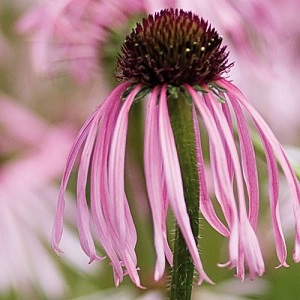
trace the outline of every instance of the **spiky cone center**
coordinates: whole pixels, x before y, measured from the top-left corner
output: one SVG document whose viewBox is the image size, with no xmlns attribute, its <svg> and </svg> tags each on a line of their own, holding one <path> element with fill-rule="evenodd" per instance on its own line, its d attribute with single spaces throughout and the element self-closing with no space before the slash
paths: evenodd
<svg viewBox="0 0 300 300">
<path fill-rule="evenodd" d="M 172 9 L 166 9 L 154 15 L 150 15 L 140 23 L 132 30 L 131 34 L 127 36 L 122 46 L 121 53 L 118 58 L 116 77 L 119 80 L 131 81 L 135 83 L 142 83 L 149 86 L 154 86 L 160 84 L 169 84 L 175 86 L 180 86 L 185 83 L 192 85 L 200 85 L 220 78 L 221 74 L 229 69 L 232 64 L 228 64 L 228 52 L 226 52 L 226 46 L 221 47 L 222 39 L 213 27 L 201 18 L 191 12 L 186 12 L 182 10 Z"/>
</svg>

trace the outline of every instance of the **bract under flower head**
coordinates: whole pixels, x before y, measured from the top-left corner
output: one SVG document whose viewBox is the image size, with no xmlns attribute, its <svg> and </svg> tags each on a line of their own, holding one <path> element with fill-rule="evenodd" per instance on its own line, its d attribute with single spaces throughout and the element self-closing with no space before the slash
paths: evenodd
<svg viewBox="0 0 300 300">
<path fill-rule="evenodd" d="M 186 12 L 182 10 L 167 9 L 153 15 L 150 15 L 134 28 L 131 35 L 127 36 L 122 48 L 122 52 L 119 57 L 116 77 L 120 80 L 127 80 L 152 86 L 165 83 L 177 86 L 187 83 L 193 85 L 205 83 L 220 78 L 220 75 L 232 65 L 228 64 L 226 46 L 221 47 L 222 39 L 216 31 L 208 23 L 191 12 Z"/>
</svg>

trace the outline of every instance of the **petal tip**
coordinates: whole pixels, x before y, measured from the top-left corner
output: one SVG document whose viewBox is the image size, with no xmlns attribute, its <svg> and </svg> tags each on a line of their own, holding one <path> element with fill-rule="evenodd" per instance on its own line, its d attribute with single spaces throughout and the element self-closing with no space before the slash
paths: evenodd
<svg viewBox="0 0 300 300">
<path fill-rule="evenodd" d="M 288 268 L 289 266 L 286 262 L 285 260 L 283 263 L 282 261 L 279 265 L 274 268 L 276 269 L 280 269 L 278 268 L 284 267 Z"/>
<path fill-rule="evenodd" d="M 204 281 L 205 281 L 210 284 L 212 285 L 216 285 L 215 284 L 205 273 L 201 275 L 200 274 L 198 281 L 197 280 L 197 285 L 201 285 L 203 282 Z"/>
</svg>

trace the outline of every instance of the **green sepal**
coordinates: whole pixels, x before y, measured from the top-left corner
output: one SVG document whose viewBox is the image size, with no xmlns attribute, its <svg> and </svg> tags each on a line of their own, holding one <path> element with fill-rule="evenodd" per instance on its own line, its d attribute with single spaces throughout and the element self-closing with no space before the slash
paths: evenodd
<svg viewBox="0 0 300 300">
<path fill-rule="evenodd" d="M 194 85 L 193 87 L 196 91 L 207 94 L 209 92 L 201 86 L 199 85 Z"/>
<path fill-rule="evenodd" d="M 226 103 L 227 101 L 225 97 L 220 94 L 228 93 L 226 92 L 228 91 L 216 83 L 214 82 L 210 82 L 208 85 L 209 90 L 213 92 L 213 93 L 216 97 L 217 101 L 220 103 Z"/>
<path fill-rule="evenodd" d="M 146 86 L 145 86 L 141 88 L 135 97 L 134 101 L 135 103 L 140 101 L 151 92 L 151 88 Z M 136 86 L 137 85 L 133 85 L 133 86 L 128 87 L 123 93 L 121 97 L 122 101 L 125 101 L 129 95 Z"/>
<path fill-rule="evenodd" d="M 211 90 L 214 94 L 215 95 L 218 102 L 221 103 L 225 103 L 228 101 L 226 99 L 217 92 L 215 90 L 211 89 Z"/>
<path fill-rule="evenodd" d="M 227 90 L 226 89 L 222 87 L 218 84 L 215 82 L 210 82 L 208 85 L 208 86 L 210 89 L 213 88 L 220 92 L 225 93 L 227 93 Z"/>
<path fill-rule="evenodd" d="M 167 91 L 168 89 L 168 95 L 172 96 L 173 98 L 177 99 L 179 98 L 179 94 L 181 91 L 181 87 L 177 86 L 169 85 Z"/>
<path fill-rule="evenodd" d="M 192 97 L 191 96 L 186 90 L 183 86 L 175 86 L 169 85 L 168 88 L 168 97 L 176 100 L 182 97 L 185 101 L 186 103 L 192 105 L 193 101 Z"/>
</svg>

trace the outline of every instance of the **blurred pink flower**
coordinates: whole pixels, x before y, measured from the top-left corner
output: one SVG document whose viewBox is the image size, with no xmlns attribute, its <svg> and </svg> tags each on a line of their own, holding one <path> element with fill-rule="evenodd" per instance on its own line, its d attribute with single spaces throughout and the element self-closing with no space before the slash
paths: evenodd
<svg viewBox="0 0 300 300">
<path fill-rule="evenodd" d="M 0 252 L 0 293 L 5 294 L 12 290 L 21 295 L 25 299 L 32 299 L 37 297 L 37 291 L 53 300 L 67 292 L 68 287 L 59 266 L 53 257 L 47 246 L 47 241 L 50 234 L 55 204 L 53 200 L 58 191 L 54 181 L 60 173 L 73 135 L 71 131 L 65 128 L 53 127 L 37 116 L 23 107 L 15 101 L 1 94 L 0 101 L 0 123 L 1 127 L 0 158 L 0 235 L 1 239 Z M 66 263 L 71 267 L 87 272 L 84 266 L 84 257 L 77 251 L 75 234 L 67 227 L 65 245 L 68 250 Z M 67 217 L 70 224 L 74 223 L 74 206 L 71 201 Z"/>
<path fill-rule="evenodd" d="M 253 119 L 262 141 L 266 157 L 269 177 L 269 196 L 277 255 L 281 266 L 286 266 L 287 252 L 279 215 L 278 198 L 279 181 L 276 157 L 287 180 L 293 203 L 296 227 L 294 259 L 297 263 L 300 259 L 300 188 L 294 173 L 280 144 L 264 120 L 235 86 L 223 77 L 230 65 L 227 60 L 226 47 L 221 47 L 222 38 L 208 24 L 191 14 L 171 9 L 162 11 L 142 21 L 125 41 L 119 58 L 117 78 L 123 81 L 96 109 L 84 125 L 78 135 L 68 158 L 61 185 L 52 237 L 52 246 L 57 253 L 61 252 L 58 246 L 63 232 L 64 196 L 73 165 L 82 148 L 77 183 L 77 224 L 81 246 L 91 262 L 102 258 L 97 255 L 90 227 L 92 219 L 97 231 L 97 237 L 111 261 L 116 286 L 122 281 L 124 274 L 128 274 L 134 283 L 140 287 L 135 249 L 137 236 L 124 188 L 124 176 L 127 129 L 130 109 L 134 102 L 147 94 L 144 146 L 144 163 L 146 183 L 153 220 L 155 246 L 157 258 L 154 277 L 156 281 L 162 277 L 165 269 L 165 256 L 172 265 L 172 254 L 167 240 L 166 223 L 167 210 L 170 205 L 199 275 L 199 284 L 204 280 L 212 282 L 204 271 L 192 232 L 184 197 L 181 171 L 168 111 L 167 100 L 169 94 L 183 93 L 190 102 L 193 110 L 194 132 L 196 141 L 200 192 L 200 211 L 215 230 L 229 239 L 229 260 L 224 266 L 236 267 L 236 277 L 244 281 L 246 264 L 252 279 L 263 274 L 265 267 L 258 239 L 256 235 L 259 209 L 259 189 L 255 153 L 243 111 L 244 108 Z M 221 222 L 208 195 L 198 121 L 200 117 L 206 128 L 209 138 L 210 161 L 213 175 L 215 194 L 224 216 L 226 225 Z M 239 152 L 234 140 L 233 124 L 235 118 L 239 140 Z M 90 182 L 90 209 L 87 203 L 86 193 L 88 178 Z M 165 46 L 165 42 L 168 46 L 173 43 L 171 50 Z"/>
<path fill-rule="evenodd" d="M 42 72 L 51 73 L 55 72 L 57 68 L 65 69 L 70 72 L 79 82 L 86 82 L 94 71 L 98 68 L 102 44 L 106 39 L 110 29 L 119 26 L 128 20 L 129 16 L 139 13 L 141 9 L 142 2 L 137 0 L 125 1 L 120 1 L 116 0 L 110 1 L 84 0 L 71 0 L 57 1 L 47 0 L 30 11 L 18 22 L 18 29 L 21 31 L 29 31 L 33 32 L 32 54 L 32 61 L 36 70 Z"/>
<path fill-rule="evenodd" d="M 269 68 L 273 70 L 273 76 L 267 80 L 263 80 L 259 77 L 252 77 L 243 82 L 237 78 L 244 78 L 244 69 L 236 74 L 235 78 L 240 81 L 240 84 L 247 95 L 254 102 L 256 107 L 264 116 L 278 137 L 285 143 L 299 144 L 299 140 L 300 120 L 299 116 L 300 112 L 300 88 L 298 83 L 300 80 L 300 54 L 299 50 L 300 30 L 300 20 L 298 17 L 298 12 L 300 8 L 300 1 L 286 1 L 281 0 L 277 1 L 268 1 L 262 3 L 268 3 L 272 6 L 269 10 L 272 15 L 278 20 L 279 30 L 277 30 L 278 34 L 273 44 L 266 49 L 270 58 Z M 262 71 L 259 66 L 258 72 Z M 260 101 L 263 96 L 264 101 Z"/>
</svg>

